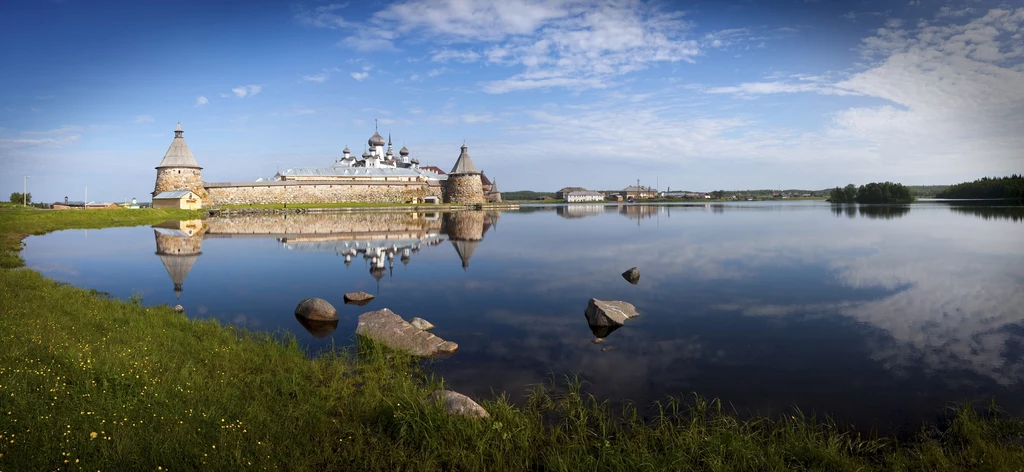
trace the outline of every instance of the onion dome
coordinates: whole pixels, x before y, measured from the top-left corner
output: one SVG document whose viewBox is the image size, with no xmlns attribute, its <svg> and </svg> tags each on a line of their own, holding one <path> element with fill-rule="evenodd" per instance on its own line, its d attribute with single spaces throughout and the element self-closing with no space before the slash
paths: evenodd
<svg viewBox="0 0 1024 472">
<path fill-rule="evenodd" d="M 348 154 L 351 152 L 348 146 L 346 146 L 343 151 L 343 153 Z"/>
<path fill-rule="evenodd" d="M 362 155 L 362 158 L 365 159 L 367 159 L 371 157 L 370 153 L 365 151 L 364 152 Z"/>
<path fill-rule="evenodd" d="M 368 143 L 371 146 L 384 146 L 386 143 L 383 137 L 375 130 L 374 135 L 369 138 Z"/>
<path fill-rule="evenodd" d="M 408 156 L 409 154 L 409 150 L 406 148 L 408 147 L 403 146 L 399 152 L 400 155 L 403 156 Z"/>
</svg>

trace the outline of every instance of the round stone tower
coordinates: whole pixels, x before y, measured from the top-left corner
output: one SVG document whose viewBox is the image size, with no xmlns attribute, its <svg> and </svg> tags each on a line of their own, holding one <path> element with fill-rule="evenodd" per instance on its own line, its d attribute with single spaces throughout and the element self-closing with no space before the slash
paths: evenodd
<svg viewBox="0 0 1024 472">
<path fill-rule="evenodd" d="M 455 165 L 448 175 L 443 194 L 445 203 L 468 204 L 481 204 L 485 202 L 481 178 L 481 174 L 476 168 L 469 155 L 467 146 L 463 144 L 461 148 L 461 153 L 457 160 Z"/>
<path fill-rule="evenodd" d="M 160 165 L 156 167 L 157 175 L 153 196 L 165 191 L 190 190 L 205 200 L 208 195 L 204 187 L 201 175 L 201 170 L 183 138 L 183 131 L 179 122 L 175 132 L 175 136 Z"/>
</svg>

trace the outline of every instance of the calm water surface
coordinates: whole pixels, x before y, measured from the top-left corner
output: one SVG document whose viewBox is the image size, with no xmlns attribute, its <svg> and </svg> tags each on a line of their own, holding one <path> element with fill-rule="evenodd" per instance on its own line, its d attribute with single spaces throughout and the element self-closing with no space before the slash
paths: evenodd
<svg viewBox="0 0 1024 472">
<path fill-rule="evenodd" d="M 795 406 L 867 428 L 901 428 L 932 417 L 951 401 L 994 399 L 1013 414 L 1024 414 L 1024 215 L 1022 208 L 959 207 L 929 202 L 901 208 L 835 207 L 817 201 L 684 206 L 588 205 L 538 207 L 508 212 L 337 214 L 221 218 L 148 227 L 66 231 L 29 238 L 23 255 L 29 266 L 52 278 L 126 298 L 139 293 L 147 304 L 182 304 L 190 315 L 260 330 L 292 332 L 314 352 L 332 345 L 350 345 L 359 313 L 386 306 L 407 319 L 418 315 L 437 325 L 434 333 L 461 346 L 454 356 L 429 365 L 455 389 L 484 399 L 505 391 L 518 400 L 529 386 L 550 376 L 578 373 L 599 398 L 643 403 L 693 392 L 722 399 L 741 413 L 779 414 Z M 582 313 L 590 297 L 632 302 L 641 314 L 597 345 Z M 339 308 L 339 326 L 302 326 L 293 315 L 297 301 L 307 297 L 323 297 Z M 343 304 L 343 293 L 361 290 L 378 295 L 366 308 Z M 628 284 L 619 274 L 633 265 L 642 271 L 639 285 Z"/>
</svg>

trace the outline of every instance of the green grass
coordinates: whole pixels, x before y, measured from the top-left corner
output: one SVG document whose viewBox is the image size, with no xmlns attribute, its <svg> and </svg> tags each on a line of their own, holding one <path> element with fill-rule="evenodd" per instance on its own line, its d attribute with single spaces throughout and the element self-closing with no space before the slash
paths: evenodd
<svg viewBox="0 0 1024 472">
<path fill-rule="evenodd" d="M 570 379 L 534 386 L 525 405 L 515 406 L 502 397 L 481 401 L 493 418 L 479 421 L 449 416 L 423 398 L 442 383 L 411 359 L 364 341 L 352 350 L 335 350 L 311 360 L 293 339 L 260 334 L 208 321 L 194 321 L 165 307 L 147 307 L 139 296 L 122 301 L 52 281 L 29 269 L 0 269 L 0 462 L 0 470 L 196 470 L 280 469 L 287 470 L 721 470 L 1021 470 L 1024 466 L 1024 423 L 992 409 L 981 414 L 965 405 L 947 412 L 947 419 L 901 441 L 890 437 L 869 439 L 847 429 L 794 412 L 779 418 L 736 419 L 718 401 L 666 399 L 653 419 L 642 419 L 633 405 L 619 410 L 584 393 L 579 382 Z M 4 236 L 73 227 L 92 227 L 101 218 L 116 224 L 128 223 L 114 215 L 54 216 L 41 212 L 26 216 L 0 213 Z"/>
<path fill-rule="evenodd" d="M 29 235 L 38 235 L 62 229 L 94 229 L 98 228 L 155 224 L 169 220 L 203 218 L 203 212 L 167 209 L 56 210 L 46 210 L 9 204 L 0 204 L 0 268 L 14 268 L 23 266 L 23 261 L 18 254 L 22 246 L 22 240 Z"/>
</svg>

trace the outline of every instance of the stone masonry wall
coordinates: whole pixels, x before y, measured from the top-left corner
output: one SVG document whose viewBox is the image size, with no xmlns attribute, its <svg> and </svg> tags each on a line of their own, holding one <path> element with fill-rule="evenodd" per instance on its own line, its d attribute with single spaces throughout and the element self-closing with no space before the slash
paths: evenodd
<svg viewBox="0 0 1024 472">
<path fill-rule="evenodd" d="M 441 187 L 424 184 L 369 184 L 323 183 L 319 184 L 248 186 L 207 186 L 208 198 L 204 198 L 204 202 L 208 205 L 237 204 L 309 203 L 357 202 L 392 203 L 402 203 L 426 196 L 434 196 L 441 197 Z"/>
<path fill-rule="evenodd" d="M 157 170 L 157 175 L 155 187 L 153 195 L 166 191 L 181 190 L 190 190 L 205 201 L 207 197 L 207 193 L 203 185 L 200 169 L 192 168 L 161 168 Z"/>
<path fill-rule="evenodd" d="M 474 204 L 481 203 L 485 203 L 481 180 L 479 174 L 459 174 L 455 175 L 449 175 L 445 186 L 444 199 L 444 203 Z"/>
<path fill-rule="evenodd" d="M 244 215 L 210 218 L 205 221 L 208 229 L 205 233 L 212 236 L 238 234 L 291 234 L 314 235 L 332 235 L 362 233 L 415 232 L 438 232 L 441 228 L 441 219 L 429 220 L 416 213 L 399 213 L 337 213 L 278 215 Z"/>
</svg>

